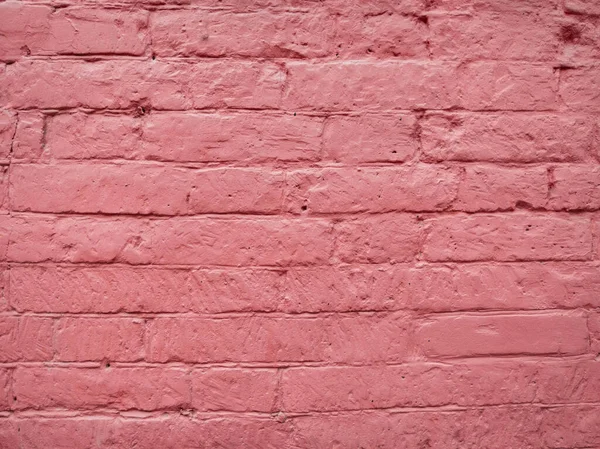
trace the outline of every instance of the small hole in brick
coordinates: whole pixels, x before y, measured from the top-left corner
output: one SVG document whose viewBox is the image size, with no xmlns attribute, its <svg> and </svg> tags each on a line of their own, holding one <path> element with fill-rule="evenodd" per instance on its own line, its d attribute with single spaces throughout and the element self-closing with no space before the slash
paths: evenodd
<svg viewBox="0 0 600 449">
<path fill-rule="evenodd" d="M 111 365 L 108 361 L 105 366 L 107 367 L 105 368 L 110 368 L 111 366 Z"/>
<path fill-rule="evenodd" d="M 396 150 L 392 150 L 392 153 L 395 154 L 398 152 Z"/>
<path fill-rule="evenodd" d="M 418 19 L 420 22 L 425 24 L 426 26 L 428 23 L 428 17 L 426 16 L 421 16 L 419 17 L 418 18 Z"/>
<path fill-rule="evenodd" d="M 156 58 L 156 54 L 153 53 L 152 56 L 152 60 L 155 60 Z"/>
<path fill-rule="evenodd" d="M 302 211 L 306 211 L 307 210 L 307 206 L 305 205 L 304 204 L 301 208 Z"/>
</svg>

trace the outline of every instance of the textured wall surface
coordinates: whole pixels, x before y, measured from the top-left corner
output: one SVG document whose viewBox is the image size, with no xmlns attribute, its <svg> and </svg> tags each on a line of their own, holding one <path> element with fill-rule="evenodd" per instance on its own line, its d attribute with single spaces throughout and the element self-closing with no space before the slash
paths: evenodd
<svg viewBox="0 0 600 449">
<path fill-rule="evenodd" d="M 199 448 L 567 449 L 600 447 L 600 0 L 0 0 L 0 449 Z"/>
</svg>

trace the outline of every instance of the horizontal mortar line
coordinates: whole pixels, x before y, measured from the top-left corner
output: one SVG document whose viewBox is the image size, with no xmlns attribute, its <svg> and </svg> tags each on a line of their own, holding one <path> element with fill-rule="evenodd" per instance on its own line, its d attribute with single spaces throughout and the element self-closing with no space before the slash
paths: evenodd
<svg viewBox="0 0 600 449">
<path fill-rule="evenodd" d="M 181 370 L 202 369 L 234 369 L 283 370 L 301 368 L 312 368 L 316 369 L 329 368 L 405 368 L 424 366 L 452 367 L 506 363 L 534 363 L 553 364 L 587 362 L 600 362 L 595 353 L 583 353 L 579 354 L 547 355 L 526 354 L 522 355 L 487 355 L 468 357 L 442 358 L 424 358 L 420 360 L 386 360 L 363 362 L 335 362 L 323 360 L 302 361 L 239 361 L 197 362 L 170 361 L 156 362 L 143 360 L 126 362 L 110 360 L 110 367 L 106 366 L 107 360 L 85 361 L 24 361 L 0 362 L 0 368 L 8 369 L 27 368 L 99 369 L 116 369 L 153 368 Z"/>
<path fill-rule="evenodd" d="M 259 418 L 274 420 L 284 414 L 286 419 L 295 419 L 313 415 L 324 416 L 354 415 L 367 413 L 378 414 L 383 413 L 391 415 L 405 413 L 457 413 L 490 409 L 555 409 L 581 407 L 600 407 L 600 403 L 594 402 L 550 403 L 525 402 L 521 403 L 511 403 L 480 405 L 446 405 L 436 406 L 384 407 L 365 408 L 353 410 L 339 410 L 289 411 L 277 407 L 268 412 L 244 411 L 198 411 L 187 404 L 177 407 L 147 411 L 139 409 L 122 410 L 98 407 L 93 409 L 80 409 L 12 410 L 5 412 L 5 416 L 10 419 L 21 420 L 35 418 L 76 419 L 113 418 L 117 416 L 121 419 L 128 420 L 138 420 L 158 418 L 162 420 L 172 416 L 187 416 L 191 419 L 198 421 L 208 421 L 212 419 L 220 419 L 224 417 Z M 137 416 L 128 416 L 128 414 L 136 414 Z"/>
<path fill-rule="evenodd" d="M 363 170 L 390 169 L 402 170 L 424 168 L 460 168 L 464 167 L 487 168 L 527 169 L 537 168 L 542 169 L 568 167 L 595 169 L 600 168 L 600 162 L 593 160 L 567 161 L 546 161 L 542 160 L 519 162 L 506 161 L 472 160 L 467 161 L 422 159 L 418 160 L 408 158 L 401 161 L 380 161 L 351 163 L 343 161 L 338 162 L 333 159 L 305 160 L 264 159 L 255 163 L 252 158 L 246 159 L 216 161 L 170 160 L 123 158 L 66 158 L 40 157 L 39 159 L 15 158 L 0 161 L 0 165 L 7 165 L 26 168 L 30 167 L 49 168 L 92 166 L 104 166 L 118 169 L 142 167 L 159 168 L 178 168 L 183 170 L 212 172 L 225 169 L 240 170 L 256 172 L 268 169 L 279 173 L 310 172 L 328 169 L 333 170 L 344 170 L 361 172 Z M 402 183 L 397 183 L 398 187 L 402 187 Z"/>
<path fill-rule="evenodd" d="M 177 267 L 183 269 L 189 269 L 200 266 L 212 269 L 238 269 L 242 268 L 255 269 L 266 269 L 281 271 L 292 270 L 302 268 L 311 269 L 309 268 L 345 267 L 345 264 L 304 263 L 263 265 L 265 264 L 247 265 L 197 264 L 199 263 L 181 264 L 165 263 L 164 265 L 150 262 L 146 263 L 132 263 L 108 261 L 86 262 L 74 262 L 66 260 L 53 260 L 45 259 L 38 261 L 24 261 L 6 260 L 0 261 L 0 264 L 6 264 L 14 266 L 58 266 L 81 267 L 103 267 L 152 268 L 161 269 L 165 267 L 170 268 Z M 458 260 L 428 261 L 428 263 L 474 265 L 486 263 L 503 265 L 514 264 L 531 264 L 550 263 L 554 264 L 565 263 L 570 263 L 591 264 L 599 262 L 600 259 L 541 259 L 503 260 L 487 259 L 462 261 Z M 417 258 L 398 263 L 420 262 Z M 377 262 L 373 266 L 380 266 Z M 364 264 L 366 267 L 370 264 Z"/>
<path fill-rule="evenodd" d="M 298 409 L 283 407 L 279 408 L 275 407 L 270 411 L 240 411 L 223 409 L 207 410 L 196 408 L 188 401 L 182 401 L 183 403 L 179 405 L 152 408 L 152 409 L 124 408 L 105 406 L 100 405 L 87 407 L 83 406 L 65 407 L 12 407 L 10 411 L 16 416 L 29 416 L 41 413 L 45 414 L 78 412 L 103 414 L 118 413 L 140 413 L 172 412 L 179 413 L 183 412 L 192 414 L 197 417 L 226 416 L 266 416 L 273 417 L 274 414 L 283 413 L 291 419 L 309 414 L 324 415 L 338 413 L 351 413 L 368 411 L 377 412 L 390 412 L 394 414 L 417 412 L 432 412 L 439 411 L 448 412 L 467 411 L 467 410 L 505 407 L 509 408 L 525 406 L 530 407 L 549 408 L 572 407 L 600 407 L 600 402 L 596 401 L 551 402 L 529 401 L 521 401 L 477 404 L 473 403 L 459 404 L 451 402 L 426 405 L 399 405 L 348 408 L 342 407 L 326 407 L 320 408 Z"/>
<path fill-rule="evenodd" d="M 561 109 L 535 110 L 505 109 L 466 109 L 458 107 L 451 107 L 443 109 L 437 108 L 413 108 L 377 109 L 327 110 L 318 109 L 312 110 L 303 110 L 272 108 L 241 108 L 237 107 L 223 108 L 212 108 L 160 109 L 152 107 L 150 111 L 143 115 L 177 113 L 191 113 L 200 115 L 219 114 L 227 115 L 242 114 L 254 115 L 263 113 L 278 116 L 287 116 L 294 115 L 321 118 L 341 116 L 358 117 L 365 115 L 372 115 L 391 116 L 399 114 L 414 114 L 419 115 L 429 113 L 494 115 L 503 114 L 525 114 L 540 115 L 551 114 L 563 116 L 594 118 L 596 114 L 584 111 L 574 111 Z M 5 108 L 16 112 L 38 112 L 49 115 L 57 115 L 71 113 L 83 113 L 93 115 L 114 115 L 118 116 L 135 114 L 139 114 L 134 106 L 119 108 L 91 108 L 78 106 L 76 107 L 52 108 L 27 107 L 15 108 Z"/>
<path fill-rule="evenodd" d="M 363 217 L 370 217 L 374 216 L 387 217 L 403 216 L 409 218 L 414 218 L 421 222 L 434 221 L 439 218 L 458 217 L 518 217 L 529 216 L 536 217 L 569 218 L 582 216 L 587 219 L 596 219 L 596 211 L 592 209 L 554 210 L 532 210 L 528 208 L 517 207 L 513 209 L 490 211 L 436 210 L 408 210 L 404 209 L 373 211 L 352 211 L 340 212 L 299 214 L 280 211 L 275 211 L 267 213 L 255 212 L 210 212 L 185 215 L 170 215 L 135 213 L 79 212 L 42 212 L 8 209 L 11 218 L 34 219 L 57 218 L 99 218 L 106 221 L 122 218 L 129 219 L 134 218 L 151 222 L 174 221 L 195 219 L 200 220 L 211 220 L 227 222 L 246 221 L 253 218 L 260 220 L 275 222 L 279 219 L 286 219 L 299 222 L 306 221 L 338 223 L 340 219 L 354 220 Z"/>
<path fill-rule="evenodd" d="M 582 265 L 596 266 L 600 265 L 600 260 L 577 261 L 573 260 L 519 261 L 505 261 L 485 260 L 481 261 L 454 262 L 450 261 L 412 261 L 392 263 L 388 262 L 374 263 L 362 263 L 358 262 L 346 263 L 301 265 L 289 267 L 266 265 L 237 266 L 206 264 L 161 264 L 133 265 L 121 262 L 103 263 L 83 262 L 79 263 L 69 262 L 54 262 L 50 261 L 38 262 L 18 262 L 0 261 L 0 268 L 10 269 L 14 267 L 23 268 L 39 268 L 84 269 L 116 269 L 120 268 L 135 269 L 142 271 L 152 270 L 203 271 L 266 271 L 284 274 L 290 271 L 301 270 L 313 270 L 317 268 L 329 268 L 337 270 L 366 269 L 382 271 L 386 270 L 409 269 L 446 268 L 451 270 L 460 269 L 461 266 L 474 266 L 479 265 L 486 267 L 497 265 L 509 267 L 514 265 L 519 267 L 549 263 L 546 267 L 552 268 L 572 265 L 578 267 Z"/>
<path fill-rule="evenodd" d="M 427 307 L 418 308 L 409 306 L 401 308 L 363 309 L 309 311 L 253 310 L 244 311 L 208 312 L 193 311 L 169 312 L 125 311 L 109 312 L 49 312 L 27 311 L 0 311 L 0 318 L 9 317 L 17 317 L 22 318 L 33 317 L 54 318 L 58 319 L 67 318 L 114 318 L 143 319 L 166 318 L 189 318 L 222 320 L 236 318 L 257 318 L 261 317 L 278 318 L 298 318 L 315 319 L 327 317 L 346 316 L 354 316 L 391 315 L 414 312 L 414 320 L 426 320 L 440 316 L 455 317 L 526 316 L 537 316 L 552 315 L 558 312 L 596 312 L 600 310 L 600 303 L 598 306 L 552 307 L 535 309 L 519 308 L 511 308 L 501 309 L 497 308 L 487 309 L 482 307 L 476 308 L 441 311 L 433 311 Z M 282 298 L 286 295 L 282 293 Z"/>
</svg>

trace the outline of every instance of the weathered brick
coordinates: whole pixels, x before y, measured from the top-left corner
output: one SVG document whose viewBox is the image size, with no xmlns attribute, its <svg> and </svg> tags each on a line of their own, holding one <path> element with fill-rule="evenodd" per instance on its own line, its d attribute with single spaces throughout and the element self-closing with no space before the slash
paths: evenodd
<svg viewBox="0 0 600 449">
<path fill-rule="evenodd" d="M 600 15 L 600 5 L 594 0 L 565 0 L 564 5 L 566 11 L 572 13 L 579 14 Z"/>
<path fill-rule="evenodd" d="M 207 411 L 271 412 L 275 410 L 277 397 L 278 374 L 276 370 L 262 369 L 227 369 L 213 368 L 215 369 L 195 370 L 191 372 L 192 386 L 192 404 L 196 410 Z"/>
<path fill-rule="evenodd" d="M 84 409 L 111 408 L 121 410 L 153 410 L 176 409 L 190 405 L 190 384 L 187 371 L 179 368 L 156 368 L 150 367 L 128 368 L 75 368 L 71 367 L 55 368 L 22 367 L 14 370 L 13 393 L 16 397 L 14 409 L 37 409 L 60 408 L 80 410 Z"/>
<path fill-rule="evenodd" d="M 11 232 L 7 258 L 16 262 L 38 262 L 45 261 L 68 262 L 122 262 L 134 264 L 199 264 L 236 266 L 241 265 L 280 265 L 322 263 L 328 260 L 333 250 L 332 226 L 325 220 L 288 220 L 261 218 L 231 219 L 202 218 L 141 220 L 134 218 L 122 218 L 110 219 L 89 217 L 45 218 L 37 217 L 17 217 L 9 221 Z"/>
<path fill-rule="evenodd" d="M 17 119 L 17 115 L 13 112 L 9 110 L 0 110 L 0 159 L 8 159 L 13 146 L 13 139 L 15 134 Z"/>
<path fill-rule="evenodd" d="M 52 359 L 54 350 L 53 347 L 53 320 L 49 318 L 33 317 L 28 317 L 4 316 L 0 318 L 0 362 L 33 361 L 47 361 Z"/>
<path fill-rule="evenodd" d="M 137 361 L 142 359 L 144 355 L 144 320 L 137 318 L 116 318 L 108 317 L 96 318 L 79 317 L 75 318 L 64 318 L 60 319 L 56 330 L 55 339 L 57 358 L 62 361 L 99 361 L 103 360 L 118 361 Z"/>
<path fill-rule="evenodd" d="M 53 165 L 18 165 L 11 167 L 11 209 L 18 211 L 129 214 L 182 215 L 209 213 L 275 213 L 281 209 L 281 200 L 284 189 L 284 174 L 280 171 L 241 169 L 220 169 L 194 170 L 181 168 L 127 164 L 111 165 L 85 164 Z"/>
<path fill-rule="evenodd" d="M 570 109 L 578 111 L 584 111 L 594 113 L 600 112 L 600 69 L 596 66 L 591 66 L 582 68 L 565 70 L 561 70 L 560 87 L 560 95 L 562 99 Z"/>
<path fill-rule="evenodd" d="M 13 61 L 23 56 L 64 54 L 68 55 L 117 54 L 142 55 L 145 51 L 148 41 L 145 31 L 148 19 L 147 14 L 140 11 L 130 11 L 126 14 L 120 14 L 118 10 L 79 8 L 79 7 L 56 10 L 48 6 L 23 4 L 18 2 L 2 2 L 0 6 L 0 14 L 4 19 L 0 25 L 0 60 Z"/>
<path fill-rule="evenodd" d="M 10 392 L 11 371 L 4 369 L 0 369 L 0 412 L 9 410 L 12 399 Z M 2 437 L 0 436 L 0 442 L 2 441 Z M 0 423 L 0 429 L 2 426 Z M 0 434 L 1 435 L 1 430 Z"/>
<path fill-rule="evenodd" d="M 297 171 L 287 174 L 290 192 L 287 200 L 289 209 L 297 213 L 304 209 L 316 213 L 368 212 L 415 211 L 433 211 L 446 209 L 455 198 L 458 187 L 458 172 L 444 167 L 434 167 L 430 165 L 418 165 L 413 167 L 338 169 L 310 170 Z"/>
<path fill-rule="evenodd" d="M 423 226 L 414 217 L 407 215 L 391 214 L 386 215 L 352 219 L 336 224 L 336 257 L 345 262 L 374 263 L 412 261 L 420 250 L 425 235 Z"/>
<path fill-rule="evenodd" d="M 501 11 L 459 15 L 435 14 L 429 15 L 429 26 L 431 30 L 430 43 L 431 53 L 434 58 L 446 58 L 464 60 L 492 59 L 543 60 L 553 60 L 558 53 L 559 41 L 557 31 L 559 27 L 557 17 L 530 13 Z"/>
<path fill-rule="evenodd" d="M 411 158 L 418 149 L 417 130 L 417 121 L 414 115 L 400 113 L 395 115 L 375 115 L 371 114 L 359 116 L 333 116 L 327 119 L 323 134 L 323 142 L 324 158 L 346 163 L 391 162 L 402 162 Z"/>
<path fill-rule="evenodd" d="M 13 159 L 36 159 L 40 157 L 45 149 L 45 138 L 46 130 L 45 126 L 47 118 L 42 114 L 36 111 L 19 111 L 18 116 L 18 121 L 13 141 Z"/>
<path fill-rule="evenodd" d="M 464 168 L 464 173 L 458 189 L 456 200 L 452 206 L 453 209 L 471 212 L 484 211 L 512 210 L 521 205 L 534 208 L 543 208 L 546 204 L 548 192 L 548 177 L 546 168 L 542 167 L 536 168 L 507 168 L 495 166 L 475 166 L 469 165 Z"/>
<path fill-rule="evenodd" d="M 335 30 L 333 17 L 313 11 L 309 13 L 273 13 L 265 11 L 242 13 L 234 13 L 227 11 L 208 12 L 201 9 L 194 10 L 168 10 L 158 11 L 153 14 L 151 23 L 152 45 L 153 51 L 160 56 L 205 56 L 214 57 L 235 55 L 246 57 L 289 58 L 320 57 L 331 53 L 333 34 Z"/>
<path fill-rule="evenodd" d="M 71 108 L 76 107 L 99 108 L 130 108 L 142 105 L 145 112 L 148 108 L 165 109 L 199 109 L 220 107 L 259 108 L 277 107 L 280 99 L 284 76 L 280 68 L 272 63 L 237 61 L 207 61 L 199 63 L 129 60 L 117 60 L 93 62 L 28 60 L 8 65 L 0 74 L 0 101 L 9 107 L 22 108 Z M 219 74 L 218 80 L 214 78 L 215 72 Z"/>
<path fill-rule="evenodd" d="M 506 261 L 529 260 L 583 260 L 590 259 L 592 254 L 592 239 L 588 218 L 570 217 L 566 218 L 536 213 L 517 213 L 506 215 L 454 215 L 428 220 L 428 232 L 423 251 L 425 259 L 433 261 L 446 261 L 450 260 L 461 261 L 490 260 Z"/>
<path fill-rule="evenodd" d="M 559 162 L 587 160 L 589 152 L 598 146 L 595 135 L 593 118 L 589 116 L 564 114 L 560 115 L 551 114 L 511 113 L 495 114 L 451 113 L 433 113 L 427 115 L 420 121 L 422 129 L 421 137 L 424 155 L 432 161 L 454 160 L 461 161 L 518 162 L 555 161 Z"/>
<path fill-rule="evenodd" d="M 408 321 L 406 314 L 388 314 L 317 317 L 299 317 L 273 318 L 264 316 L 214 319 L 204 318 L 156 318 L 148 323 L 148 360 L 158 362 L 174 361 L 197 362 L 302 362 L 318 361 L 356 363 L 363 362 L 399 361 L 407 357 L 409 349 Z"/>
<path fill-rule="evenodd" d="M 572 313 L 547 313 L 549 314 L 505 315 L 486 315 L 440 316 L 428 318 L 421 323 L 416 332 L 416 340 L 419 348 L 427 357 L 471 357 L 471 356 L 536 354 L 569 355 L 582 354 L 588 350 L 588 333 L 584 316 Z M 530 330 L 535 328 L 535 335 Z"/>
<path fill-rule="evenodd" d="M 476 406 L 536 402 L 547 403 L 590 402 L 597 401 L 600 396 L 600 363 L 592 361 L 570 362 L 544 362 L 487 360 L 483 361 L 471 361 L 454 364 L 419 363 L 399 366 L 337 367 L 311 368 L 304 367 L 285 369 L 282 379 L 283 402 L 285 410 L 303 413 L 321 411 L 359 410 L 397 407 Z"/>
<path fill-rule="evenodd" d="M 600 314 L 596 313 L 594 314 L 590 314 L 588 318 L 588 327 L 590 331 L 590 337 L 591 351 L 596 353 L 600 355 Z"/>
<path fill-rule="evenodd" d="M 551 185 L 549 203 L 553 208 L 570 210 L 575 209 L 581 209 L 596 210 L 600 209 L 600 166 L 567 165 L 569 166 L 557 166 L 553 168 L 552 173 Z"/>
<path fill-rule="evenodd" d="M 67 159 L 132 159 L 189 162 L 225 162 L 244 161 L 248 162 L 283 161 L 302 161 L 315 160 L 319 157 L 320 137 L 323 127 L 321 118 L 302 115 L 259 113 L 236 114 L 232 113 L 204 114 L 185 112 L 154 112 L 139 118 L 127 115 L 74 114 L 59 114 L 48 119 L 45 152 L 50 158 Z"/>
</svg>

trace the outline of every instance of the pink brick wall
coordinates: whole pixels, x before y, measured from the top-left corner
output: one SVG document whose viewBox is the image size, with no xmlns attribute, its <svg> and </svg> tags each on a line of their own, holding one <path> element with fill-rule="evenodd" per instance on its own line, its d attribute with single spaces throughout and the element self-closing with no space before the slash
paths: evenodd
<svg viewBox="0 0 600 449">
<path fill-rule="evenodd" d="M 0 449 L 211 448 L 555 449 L 600 448 L 600 0 L 0 0 Z"/>
</svg>

